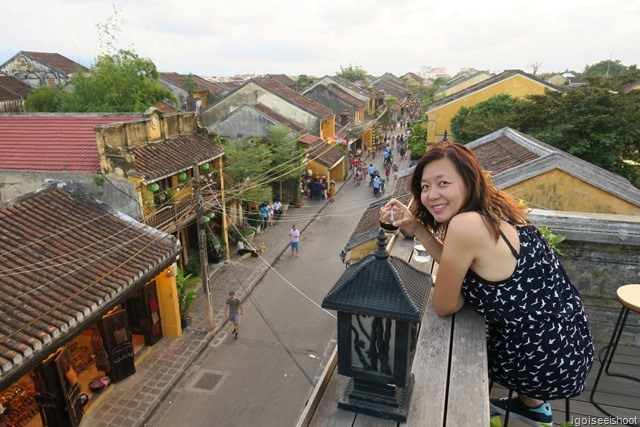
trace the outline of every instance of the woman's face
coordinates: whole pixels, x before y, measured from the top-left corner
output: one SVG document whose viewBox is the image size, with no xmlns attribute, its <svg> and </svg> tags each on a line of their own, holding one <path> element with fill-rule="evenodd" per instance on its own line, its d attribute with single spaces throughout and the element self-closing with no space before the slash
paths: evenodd
<svg viewBox="0 0 640 427">
<path fill-rule="evenodd" d="M 467 196 L 467 190 L 461 175 L 457 171 L 452 161 L 447 158 L 442 158 L 426 165 L 423 170 L 421 184 L 422 189 L 420 198 L 422 203 L 433 216 L 438 223 L 448 223 L 452 217 L 459 213 Z"/>
</svg>

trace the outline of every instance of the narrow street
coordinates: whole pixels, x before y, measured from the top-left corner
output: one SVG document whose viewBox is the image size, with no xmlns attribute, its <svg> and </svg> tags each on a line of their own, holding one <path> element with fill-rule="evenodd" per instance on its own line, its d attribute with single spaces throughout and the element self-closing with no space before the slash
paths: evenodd
<svg viewBox="0 0 640 427">
<path fill-rule="evenodd" d="M 299 258 L 291 257 L 289 250 L 285 251 L 245 301 L 239 337 L 236 341 L 231 333 L 232 326 L 227 324 L 187 372 L 169 397 L 147 425 L 165 427 L 178 425 L 193 426 L 291 426 L 295 424 L 335 345 L 336 323 L 334 315 L 319 308 L 323 298 L 346 269 L 338 256 L 358 222 L 365 208 L 375 200 L 367 179 L 357 188 L 351 178 L 340 189 L 335 202 L 329 203 L 302 232 Z M 281 233 L 283 239 L 288 239 L 288 232 L 295 221 L 284 216 L 283 221 L 268 231 Z M 366 161 L 367 166 L 371 163 L 383 173 L 382 155 Z M 394 184 L 393 179 L 387 185 L 385 196 L 392 193 Z M 409 165 L 408 159 L 399 162 L 400 171 Z M 238 280 L 238 290 L 243 287 Z"/>
</svg>

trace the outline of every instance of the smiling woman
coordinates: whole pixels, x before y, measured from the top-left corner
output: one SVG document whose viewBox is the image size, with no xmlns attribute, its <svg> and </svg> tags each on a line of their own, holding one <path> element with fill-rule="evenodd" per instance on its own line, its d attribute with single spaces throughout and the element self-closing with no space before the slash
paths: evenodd
<svg viewBox="0 0 640 427">
<path fill-rule="evenodd" d="M 489 332 L 488 344 L 489 374 L 492 380 L 518 392 L 518 397 L 511 401 L 504 399 L 491 400 L 491 407 L 496 413 L 504 414 L 509 406 L 512 415 L 538 425 L 552 425 L 552 415 L 548 400 L 575 397 L 584 391 L 586 378 L 592 366 L 594 353 L 591 332 L 581 298 L 544 236 L 526 218 L 527 207 L 491 185 L 472 151 L 462 144 L 442 142 L 429 149 L 416 166 L 410 187 L 415 200 L 421 200 L 410 211 L 398 200 L 391 200 L 386 206 L 404 210 L 404 217 L 393 224 L 412 233 L 439 264 L 433 297 L 434 307 L 439 315 L 444 316 L 459 311 L 467 300 L 485 318 Z M 571 376 L 564 367 L 572 366 Z"/>
</svg>

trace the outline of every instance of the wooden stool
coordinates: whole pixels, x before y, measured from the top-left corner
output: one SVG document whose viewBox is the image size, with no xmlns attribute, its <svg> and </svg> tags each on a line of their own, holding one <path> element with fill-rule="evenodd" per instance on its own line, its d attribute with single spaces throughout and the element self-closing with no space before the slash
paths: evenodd
<svg viewBox="0 0 640 427">
<path fill-rule="evenodd" d="M 596 391 L 603 369 L 608 376 L 612 376 L 629 379 L 640 383 L 640 378 L 627 375 L 609 372 L 610 365 L 614 356 L 618 343 L 623 331 L 630 310 L 640 314 L 640 284 L 630 284 L 622 286 L 617 289 L 616 296 L 617 300 L 622 304 L 621 310 L 609 343 L 607 346 L 600 350 L 598 357 L 601 365 L 590 395 L 590 402 L 602 412 L 611 417 L 615 417 L 600 406 L 594 399 L 594 395 Z M 605 353 L 604 358 L 601 357 L 603 350 Z"/>
</svg>

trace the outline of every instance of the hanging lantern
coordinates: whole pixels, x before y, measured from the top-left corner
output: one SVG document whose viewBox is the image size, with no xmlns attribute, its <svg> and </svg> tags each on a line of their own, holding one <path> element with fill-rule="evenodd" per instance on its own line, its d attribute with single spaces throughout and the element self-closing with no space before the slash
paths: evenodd
<svg viewBox="0 0 640 427">
<path fill-rule="evenodd" d="M 201 170 L 206 171 L 208 171 L 210 167 L 211 166 L 207 163 L 204 163 L 200 165 Z"/>
<path fill-rule="evenodd" d="M 155 193 L 158 191 L 159 191 L 160 188 L 158 183 L 152 183 L 147 186 L 147 189 L 152 192 Z"/>
<path fill-rule="evenodd" d="M 184 172 L 180 172 L 177 176 L 179 182 L 183 182 L 187 179 L 187 175 L 186 172 L 182 171 Z"/>
</svg>

